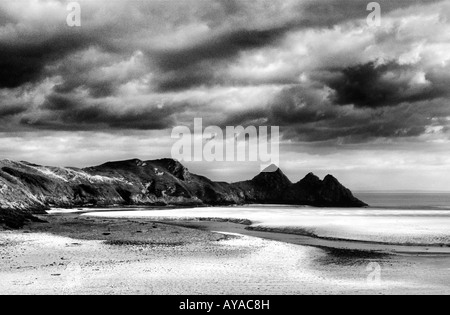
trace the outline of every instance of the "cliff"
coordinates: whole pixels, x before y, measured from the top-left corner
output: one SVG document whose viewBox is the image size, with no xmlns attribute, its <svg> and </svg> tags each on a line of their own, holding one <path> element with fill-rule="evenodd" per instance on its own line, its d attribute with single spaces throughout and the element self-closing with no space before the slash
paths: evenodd
<svg viewBox="0 0 450 315">
<path fill-rule="evenodd" d="M 0 223 L 6 224 L 12 227 L 20 226 L 23 221 L 31 218 L 31 214 L 41 213 L 50 207 L 87 207 L 131 205 L 141 206 L 150 205 L 176 205 L 191 206 L 214 205 L 228 205 L 252 203 L 271 203 L 336 207 L 362 207 L 367 205 L 355 198 L 350 191 L 343 186 L 333 177 L 329 175 L 322 181 L 311 173 L 299 182 L 294 184 L 276 167 L 272 166 L 271 172 L 265 171 L 249 181 L 231 184 L 212 181 L 205 177 L 192 174 L 179 162 L 169 159 L 150 161 L 135 160 L 109 162 L 99 166 L 82 169 L 72 168 L 47 167 L 24 162 L 16 162 L 8 160 L 0 161 Z"/>
</svg>

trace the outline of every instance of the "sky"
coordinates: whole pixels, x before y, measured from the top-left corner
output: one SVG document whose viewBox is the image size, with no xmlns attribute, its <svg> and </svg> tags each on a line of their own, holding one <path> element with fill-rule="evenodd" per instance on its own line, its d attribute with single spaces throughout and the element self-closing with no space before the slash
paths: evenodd
<svg viewBox="0 0 450 315">
<path fill-rule="evenodd" d="M 86 167 L 108 161 L 136 158 L 147 160 L 170 156 L 173 143 L 170 132 L 176 126 L 192 126 L 195 118 L 203 118 L 204 126 L 280 126 L 280 166 L 292 181 L 298 181 L 311 171 L 321 176 L 332 174 L 353 190 L 413 190 L 450 191 L 450 1 L 430 0 L 379 0 L 382 21 L 378 27 L 367 23 L 369 1 L 357 0 L 98 0 L 78 0 L 81 10 L 81 27 L 70 27 L 67 22 L 69 0 L 5 0 L 0 2 L 0 159 L 23 160 L 46 165 Z M 186 163 L 191 171 L 214 179 L 232 182 L 251 178 L 259 172 L 258 163 L 206 162 Z"/>
</svg>

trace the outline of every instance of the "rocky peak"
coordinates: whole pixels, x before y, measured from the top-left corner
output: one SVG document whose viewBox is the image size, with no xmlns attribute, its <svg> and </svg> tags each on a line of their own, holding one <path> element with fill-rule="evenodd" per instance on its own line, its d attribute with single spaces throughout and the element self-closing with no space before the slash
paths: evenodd
<svg viewBox="0 0 450 315">
<path fill-rule="evenodd" d="M 359 200 L 353 195 L 351 191 L 341 184 L 333 175 L 328 175 L 324 178 L 322 187 L 320 191 L 321 196 L 323 201 L 327 204 L 343 206 L 352 205 L 358 207 L 364 207 L 368 205 Z"/>
<path fill-rule="evenodd" d="M 340 185 L 340 183 L 335 177 L 331 175 L 327 175 L 324 179 L 324 184 L 336 184 Z"/>
<path fill-rule="evenodd" d="M 278 172 L 282 172 L 278 166 L 274 164 L 271 164 L 271 165 L 265 168 L 262 172 L 263 173 L 269 173 Z"/>
<path fill-rule="evenodd" d="M 252 181 L 256 184 L 274 188 L 274 187 L 279 188 L 287 187 L 293 184 L 288 178 L 281 170 L 280 168 L 274 165 L 271 165 L 253 179 Z"/>
<path fill-rule="evenodd" d="M 320 178 L 313 173 L 310 173 L 304 177 L 300 182 L 307 183 L 317 183 L 321 182 Z"/>
<path fill-rule="evenodd" d="M 322 181 L 319 177 L 312 173 L 307 174 L 302 180 L 297 183 L 296 185 L 307 191 L 311 190 L 315 190 L 319 188 L 318 187 L 322 186 L 323 182 Z"/>
</svg>

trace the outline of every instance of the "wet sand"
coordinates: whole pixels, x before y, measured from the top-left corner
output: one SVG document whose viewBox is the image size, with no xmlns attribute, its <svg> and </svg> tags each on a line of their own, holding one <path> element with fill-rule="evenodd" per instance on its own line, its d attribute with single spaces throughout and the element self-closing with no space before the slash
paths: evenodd
<svg viewBox="0 0 450 315">
<path fill-rule="evenodd" d="M 32 223 L 20 231 L 0 231 L 0 294 L 400 294 L 450 294 L 449 257 L 400 255 L 334 248 L 322 248 L 298 245 L 300 236 L 244 230 L 244 225 L 222 222 L 178 222 L 176 227 L 173 223 L 152 222 L 148 219 L 123 219 L 84 217 L 74 215 L 54 215 L 42 217 L 49 223 Z M 379 280 L 376 266 L 380 267 Z"/>
<path fill-rule="evenodd" d="M 441 256 L 450 258 L 450 247 L 445 246 L 422 246 L 394 244 L 386 244 L 371 242 L 331 239 L 327 239 L 298 234 L 298 231 L 287 229 L 281 232 L 279 228 L 274 229 L 266 228 L 249 228 L 248 226 L 231 222 L 224 222 L 204 221 L 200 222 L 185 221 L 177 223 L 176 222 L 170 223 L 176 226 L 182 226 L 196 228 L 208 231 L 212 231 L 229 233 L 233 233 L 293 244 L 320 248 L 324 248 L 357 252 L 357 251 L 392 255 L 425 256 Z"/>
</svg>

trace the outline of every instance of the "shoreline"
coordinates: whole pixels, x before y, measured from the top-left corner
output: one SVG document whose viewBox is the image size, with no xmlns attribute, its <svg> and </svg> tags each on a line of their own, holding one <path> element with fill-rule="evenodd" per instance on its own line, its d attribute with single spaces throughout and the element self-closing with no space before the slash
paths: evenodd
<svg viewBox="0 0 450 315">
<path fill-rule="evenodd" d="M 167 221 L 161 220 L 156 221 L 175 226 L 195 228 L 211 232 L 230 233 L 254 237 L 297 245 L 340 250 L 345 250 L 355 252 L 375 253 L 393 255 L 406 255 L 430 257 L 431 256 L 450 256 L 450 248 L 446 247 L 423 245 L 413 245 L 391 244 L 352 240 L 331 239 L 305 235 L 281 232 L 276 229 L 254 228 L 249 229 L 249 226 L 225 220 L 223 222 L 213 221 L 204 221 L 169 220 Z"/>
</svg>

